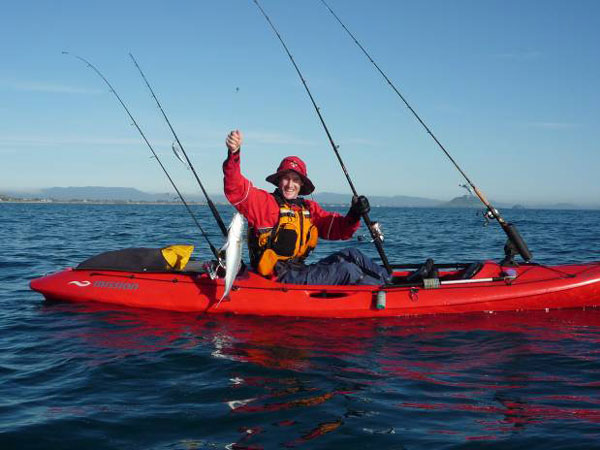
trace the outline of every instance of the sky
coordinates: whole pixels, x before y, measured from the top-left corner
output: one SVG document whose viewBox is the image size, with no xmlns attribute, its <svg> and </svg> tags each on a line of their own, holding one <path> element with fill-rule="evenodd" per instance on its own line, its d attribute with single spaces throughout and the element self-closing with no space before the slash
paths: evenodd
<svg viewBox="0 0 600 450">
<path fill-rule="evenodd" d="M 224 140 L 229 130 L 240 129 L 244 135 L 242 171 L 256 186 L 271 189 L 265 179 L 286 155 L 298 155 L 307 162 L 309 176 L 320 192 L 350 193 L 350 188 L 304 88 L 276 36 L 252 0 L 154 1 L 34 1 L 4 2 L 0 22 L 0 192 L 59 186 L 123 186 L 151 192 L 169 192 L 173 189 L 119 103 L 97 75 L 77 59 L 60 52 L 67 51 L 90 60 L 116 88 L 183 193 L 199 193 L 193 176 L 171 153 L 171 133 L 127 53 L 133 53 L 155 91 L 209 193 L 222 192 L 221 164 L 226 155 Z M 507 202 L 600 205 L 600 2 L 593 0 L 327 0 L 330 5 L 426 123 L 475 185 L 489 198 Z M 319 0 L 260 0 L 294 57 L 316 101 L 358 193 L 370 195 L 406 195 L 448 200 L 463 193 L 463 178 Z"/>
</svg>

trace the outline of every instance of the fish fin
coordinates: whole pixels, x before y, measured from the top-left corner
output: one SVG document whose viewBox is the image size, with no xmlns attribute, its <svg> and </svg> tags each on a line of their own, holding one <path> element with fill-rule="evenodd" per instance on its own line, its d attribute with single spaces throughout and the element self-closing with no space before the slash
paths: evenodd
<svg viewBox="0 0 600 450">
<path fill-rule="evenodd" d="M 220 252 L 225 252 L 227 249 L 229 245 L 229 241 L 226 241 L 228 242 L 224 242 L 226 243 L 221 247 Z"/>
</svg>

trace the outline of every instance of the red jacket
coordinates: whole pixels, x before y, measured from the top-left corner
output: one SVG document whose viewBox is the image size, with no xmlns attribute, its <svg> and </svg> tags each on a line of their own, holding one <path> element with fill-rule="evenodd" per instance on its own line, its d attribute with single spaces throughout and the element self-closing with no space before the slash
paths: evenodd
<svg viewBox="0 0 600 450">
<path fill-rule="evenodd" d="M 241 174 L 240 163 L 240 151 L 229 155 L 223 164 L 224 180 L 224 193 L 229 201 L 247 220 L 250 227 L 256 229 L 276 226 L 279 219 L 279 205 L 272 194 L 264 190 L 254 187 L 251 182 Z M 360 225 L 360 219 L 344 216 L 338 213 L 325 211 L 317 202 L 305 199 L 305 203 L 310 211 L 312 223 L 316 226 L 320 238 L 331 240 L 342 240 L 351 238 Z"/>
</svg>

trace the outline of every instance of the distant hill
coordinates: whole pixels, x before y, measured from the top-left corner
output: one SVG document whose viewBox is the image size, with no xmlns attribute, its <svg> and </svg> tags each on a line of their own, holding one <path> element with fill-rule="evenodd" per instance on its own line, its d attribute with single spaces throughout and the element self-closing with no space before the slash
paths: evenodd
<svg viewBox="0 0 600 450">
<path fill-rule="evenodd" d="M 152 203 L 179 202 L 178 196 L 174 193 L 149 193 L 133 188 L 121 187 L 85 186 L 83 187 L 54 187 L 24 192 L 6 190 L 0 191 L 0 201 L 18 201 L 22 199 L 32 201 L 50 201 L 81 202 L 86 201 L 109 202 L 145 202 Z M 371 206 L 394 207 L 443 207 L 466 208 L 484 208 L 478 198 L 470 195 L 463 195 L 448 201 L 419 197 L 397 195 L 393 196 L 384 196 L 368 195 Z M 525 208 L 542 209 L 600 209 L 600 205 L 580 205 L 568 203 L 517 205 L 491 201 L 496 208 L 510 208 L 521 209 Z M 325 205 L 332 205 L 349 206 L 351 199 L 351 193 L 343 194 L 323 192 L 307 197 Z M 198 193 L 193 195 L 184 194 L 186 201 L 196 203 L 205 203 L 205 197 Z M 229 204 L 224 195 L 214 193 L 209 195 L 215 204 Z"/>
<path fill-rule="evenodd" d="M 480 200 L 476 197 L 471 195 L 461 195 L 463 196 L 456 197 L 451 200 L 440 205 L 440 206 L 447 207 L 472 208 L 479 208 L 484 207 Z"/>
<path fill-rule="evenodd" d="M 15 199 L 36 200 L 75 201 L 127 202 L 130 201 L 135 202 L 139 201 L 144 202 L 157 202 L 174 201 L 174 195 L 166 193 L 162 194 L 153 194 L 144 192 L 134 188 L 116 187 L 84 186 L 86 187 L 58 187 L 44 188 L 36 190 L 22 191 L 3 191 L 1 193 Z"/>
<path fill-rule="evenodd" d="M 442 201 L 438 200 L 419 197 L 403 196 L 399 195 L 395 196 L 381 196 L 369 195 L 368 198 L 371 206 L 398 207 L 436 207 L 443 203 Z M 324 192 L 316 194 L 312 197 L 316 201 L 322 204 L 331 205 L 350 205 L 352 194 L 340 194 Z"/>
<path fill-rule="evenodd" d="M 513 204 L 498 202 L 491 200 L 492 205 L 498 208 L 505 209 L 510 208 L 519 210 L 526 209 L 551 209 L 570 210 L 593 209 L 597 209 L 600 207 L 591 205 L 585 206 L 568 203 L 536 204 L 531 204 L 526 206 L 522 204 Z M 437 205 L 443 207 L 466 208 L 478 208 L 485 209 L 485 207 L 477 197 L 470 195 L 461 195 L 463 196 L 453 198 L 452 200 Z"/>
<path fill-rule="evenodd" d="M 163 194 L 152 194 L 144 192 L 134 188 L 120 187 L 109 187 L 87 186 L 85 187 L 56 187 L 41 189 L 40 192 L 44 197 L 59 200 L 98 200 L 105 201 L 109 200 L 120 201 L 144 201 L 148 202 L 159 201 L 169 201 L 173 200 L 173 195 L 165 193 Z"/>
<path fill-rule="evenodd" d="M 177 195 L 168 193 L 158 194 L 147 193 L 134 188 L 118 187 L 84 186 L 86 187 L 53 187 L 27 192 L 3 192 L 10 197 L 33 199 L 51 199 L 61 201 L 112 201 L 125 202 L 129 201 L 138 202 L 167 202 L 178 201 Z M 406 207 L 434 207 L 440 205 L 441 201 L 418 197 L 402 196 L 368 196 L 371 206 Z M 324 192 L 309 197 L 320 203 L 328 205 L 350 205 L 351 195 Z M 204 197 L 200 194 L 185 195 L 186 201 L 205 203 Z M 209 194 L 214 203 L 228 203 L 223 194 Z"/>
</svg>

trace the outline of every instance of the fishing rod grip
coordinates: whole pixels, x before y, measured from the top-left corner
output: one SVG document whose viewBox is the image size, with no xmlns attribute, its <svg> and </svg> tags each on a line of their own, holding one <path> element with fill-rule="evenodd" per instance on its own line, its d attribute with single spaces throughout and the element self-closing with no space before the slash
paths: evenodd
<svg viewBox="0 0 600 450">
<path fill-rule="evenodd" d="M 486 207 L 491 208 L 491 206 L 489 202 L 485 196 L 476 186 L 472 185 L 474 191 L 477 196 Z"/>
<path fill-rule="evenodd" d="M 480 190 L 475 185 L 473 187 L 476 194 L 488 209 L 501 226 L 508 238 L 525 262 L 528 262 L 534 257 L 514 224 L 508 223 L 501 217 L 499 213 L 489 202 Z"/>
<path fill-rule="evenodd" d="M 505 222 L 501 224 L 501 225 L 510 240 L 525 262 L 529 262 L 533 257 L 533 256 L 525 242 L 514 224 Z"/>
<path fill-rule="evenodd" d="M 373 228 L 373 223 L 370 219 L 368 213 L 363 213 L 362 217 L 370 233 L 377 250 L 382 261 L 383 265 L 387 272 L 391 275 L 392 273 L 392 269 L 390 265 L 384 250 L 380 237 Z"/>
</svg>

